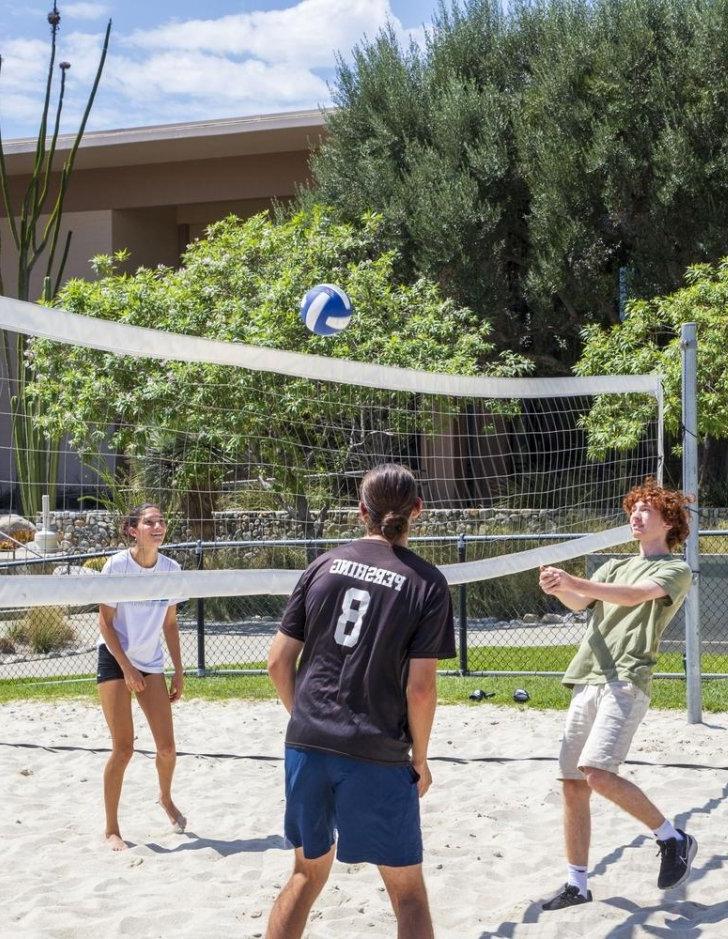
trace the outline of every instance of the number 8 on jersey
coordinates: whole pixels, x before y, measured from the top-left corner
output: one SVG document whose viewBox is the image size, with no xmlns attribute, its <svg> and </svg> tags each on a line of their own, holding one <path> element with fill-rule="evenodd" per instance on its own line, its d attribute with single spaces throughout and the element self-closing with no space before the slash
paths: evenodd
<svg viewBox="0 0 728 939">
<path fill-rule="evenodd" d="M 342 604 L 342 610 L 337 622 L 334 638 L 337 643 L 346 647 L 351 647 L 355 646 L 359 638 L 364 618 L 370 603 L 370 595 L 368 591 L 352 587 L 346 590 Z M 353 627 L 347 632 L 348 625 Z"/>
</svg>

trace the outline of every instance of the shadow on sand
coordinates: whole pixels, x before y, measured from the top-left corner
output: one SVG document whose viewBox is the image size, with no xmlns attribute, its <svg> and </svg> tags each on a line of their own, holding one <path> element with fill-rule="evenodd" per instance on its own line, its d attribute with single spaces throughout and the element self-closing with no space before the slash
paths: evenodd
<svg viewBox="0 0 728 939">
<path fill-rule="evenodd" d="M 639 936 L 679 937 L 683 939 L 695 939 L 703 935 L 703 928 L 723 922 L 727 924 L 723 934 L 728 935 L 728 898 L 709 905 L 686 899 L 686 888 L 705 878 L 709 873 L 721 869 L 728 860 L 728 854 L 710 856 L 703 864 L 694 864 L 689 881 L 666 896 L 663 902 L 650 906 L 641 906 L 623 897 L 608 897 L 598 901 L 623 911 L 626 919 L 598 935 L 591 933 L 592 939 L 635 939 Z M 519 922 L 511 921 L 502 923 L 493 931 L 483 931 L 478 939 L 512 939 L 518 927 L 548 919 L 558 932 L 558 913 L 544 913 L 539 902 L 531 902 Z M 639 835 L 628 844 L 619 847 L 596 863 L 590 872 L 590 876 L 602 874 L 628 851 L 653 841 L 646 835 Z M 685 828 L 689 820 L 699 815 L 709 815 L 723 803 L 728 796 L 728 783 L 719 796 L 678 815 L 675 820 L 678 827 Z M 666 925 L 651 925 L 646 921 L 659 911 L 666 915 Z"/>
<path fill-rule="evenodd" d="M 143 846 L 157 854 L 178 854 L 184 852 L 211 849 L 223 858 L 242 853 L 259 853 L 271 850 L 281 850 L 286 849 L 287 845 L 283 837 L 276 835 L 270 835 L 260 838 L 225 840 L 200 837 L 192 832 L 184 832 L 188 840 L 172 848 L 165 847 L 154 842 L 148 842 Z"/>
</svg>

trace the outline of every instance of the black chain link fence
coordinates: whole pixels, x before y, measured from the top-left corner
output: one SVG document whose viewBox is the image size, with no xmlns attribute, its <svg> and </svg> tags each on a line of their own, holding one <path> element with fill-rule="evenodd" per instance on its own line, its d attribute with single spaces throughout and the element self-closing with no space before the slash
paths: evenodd
<svg viewBox="0 0 728 939">
<path fill-rule="evenodd" d="M 539 590 L 537 572 L 529 571 L 452 588 L 458 643 L 458 658 L 441 664 L 442 670 L 450 673 L 562 674 L 583 634 L 586 614 L 569 612 Z M 95 673 L 98 611 L 96 607 L 39 607 L 22 610 L 2 609 L 2 577 L 28 573 L 62 576 L 93 576 L 112 551 L 64 557 L 63 561 L 19 560 L 0 563 L 0 681 L 22 679 L 60 680 L 91 676 Z M 191 674 L 263 673 L 269 648 L 287 598 L 271 596 L 243 596 L 193 600 L 179 606 L 179 618 L 183 664 Z M 319 553 L 339 542 L 290 540 L 271 542 L 224 542 L 165 545 L 164 553 L 176 559 L 184 569 L 275 568 L 301 569 Z M 701 532 L 701 615 L 703 675 L 728 676 L 728 529 Z M 561 535 L 460 536 L 412 538 L 411 547 L 427 559 L 439 565 L 494 557 L 563 540 Z M 684 619 L 682 611 L 672 622 L 663 639 L 657 673 L 683 675 Z M 575 574 L 588 576 L 611 555 L 601 554 L 579 558 L 562 565 Z M 620 554 L 634 550 L 626 545 Z"/>
</svg>

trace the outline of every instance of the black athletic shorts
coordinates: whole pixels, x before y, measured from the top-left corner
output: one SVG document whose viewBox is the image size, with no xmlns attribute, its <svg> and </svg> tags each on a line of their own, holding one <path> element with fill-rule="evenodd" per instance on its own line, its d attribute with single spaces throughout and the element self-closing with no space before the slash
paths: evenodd
<svg viewBox="0 0 728 939">
<path fill-rule="evenodd" d="M 124 679 L 123 672 L 117 661 L 111 653 L 105 644 L 100 644 L 98 650 L 97 684 L 112 680 Z M 145 677 L 151 673 L 141 671 L 140 674 Z"/>
</svg>

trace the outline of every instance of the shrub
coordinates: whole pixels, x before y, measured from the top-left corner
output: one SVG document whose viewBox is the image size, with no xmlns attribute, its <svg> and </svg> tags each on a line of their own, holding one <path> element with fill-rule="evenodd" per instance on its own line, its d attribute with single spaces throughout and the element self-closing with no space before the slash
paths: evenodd
<svg viewBox="0 0 728 939">
<path fill-rule="evenodd" d="M 86 559 L 83 563 L 82 566 L 87 569 L 99 572 L 101 572 L 108 558 L 101 556 L 103 557 L 94 557 Z"/>
<path fill-rule="evenodd" d="M 11 639 L 5 636 L 0 637 L 0 653 L 5 654 L 14 654 L 16 650 L 15 646 Z"/>
<path fill-rule="evenodd" d="M 33 607 L 28 610 L 20 624 L 26 635 L 26 641 L 34 653 L 44 654 L 58 650 L 75 640 L 75 631 L 67 619 L 64 608 L 58 607 Z"/>
<path fill-rule="evenodd" d="M 16 620 L 9 625 L 7 632 L 7 638 L 14 643 L 18 643 L 27 644 L 29 639 L 27 627 L 24 619 L 20 620 Z"/>
</svg>

